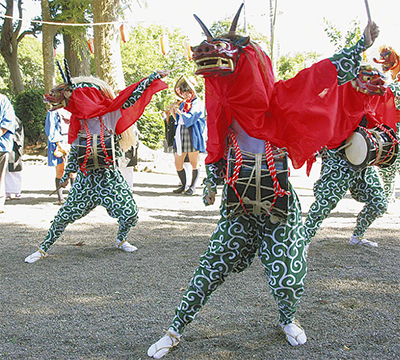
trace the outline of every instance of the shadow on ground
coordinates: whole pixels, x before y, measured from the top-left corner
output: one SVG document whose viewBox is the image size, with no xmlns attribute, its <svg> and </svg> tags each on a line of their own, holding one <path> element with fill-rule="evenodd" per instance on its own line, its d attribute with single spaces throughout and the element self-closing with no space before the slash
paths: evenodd
<svg viewBox="0 0 400 360">
<path fill-rule="evenodd" d="M 201 253 L 205 250 L 213 225 L 207 218 L 190 220 L 193 214 L 185 212 L 184 222 L 168 217 L 160 219 L 160 224 L 143 221 L 131 233 L 130 239 L 140 250 L 131 254 L 121 252 L 114 247 L 115 224 L 80 223 L 71 225 L 53 247 L 49 257 L 34 264 L 24 264 L 23 259 L 47 233 L 28 226 L 2 225 L 1 254 L 1 286 L 2 308 L 0 334 L 1 338 L 0 353 L 2 359 L 145 359 L 148 346 L 160 337 L 168 325 Z M 188 326 L 182 344 L 167 357 L 173 359 L 328 359 L 395 358 L 400 355 L 398 340 L 399 300 L 398 260 L 400 249 L 397 240 L 398 230 L 383 234 L 379 231 L 372 231 L 373 238 L 379 238 L 379 248 L 352 247 L 346 243 L 350 229 L 329 228 L 322 229 L 311 245 L 309 256 L 309 274 L 306 280 L 306 292 L 299 307 L 298 317 L 307 331 L 309 342 L 301 348 L 293 348 L 288 345 L 277 326 L 277 310 L 266 283 L 263 270 L 258 260 L 244 273 L 231 276 L 214 295 L 193 324 Z"/>
<path fill-rule="evenodd" d="M 45 236 L 50 222 L 59 207 L 48 203 L 50 191 L 34 190 L 24 192 L 28 203 L 16 202 L 7 206 L 11 213 L 1 220 L 0 255 L 0 293 L 2 304 L 0 316 L 0 359 L 49 359 L 66 360 L 145 359 L 148 346 L 158 339 L 168 327 L 177 306 L 218 219 L 218 205 L 205 209 L 199 197 L 155 196 L 166 189 L 154 181 L 138 181 L 135 188 L 140 213 L 139 224 L 129 233 L 129 241 L 138 247 L 138 251 L 130 254 L 121 252 L 114 247 L 118 223 L 99 210 L 69 226 L 52 248 L 48 258 L 33 264 L 24 264 L 24 258 L 35 250 Z M 193 323 L 187 327 L 181 345 L 165 359 L 194 360 L 303 359 L 400 359 L 400 346 L 398 340 L 400 317 L 400 286 L 399 281 L 400 231 L 396 229 L 371 227 L 367 236 L 380 244 L 378 248 L 351 246 L 347 243 L 353 229 L 340 220 L 355 217 L 356 213 L 344 210 L 332 215 L 336 225 L 322 227 L 309 248 L 306 290 L 299 307 L 298 316 L 308 335 L 307 345 L 293 349 L 286 341 L 277 324 L 277 307 L 270 294 L 264 272 L 258 258 L 244 273 L 232 275 L 215 293 Z"/>
</svg>

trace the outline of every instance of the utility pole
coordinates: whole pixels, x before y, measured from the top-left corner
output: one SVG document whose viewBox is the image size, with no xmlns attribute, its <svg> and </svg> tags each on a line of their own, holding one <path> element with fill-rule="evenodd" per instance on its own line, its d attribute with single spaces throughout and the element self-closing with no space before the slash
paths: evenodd
<svg viewBox="0 0 400 360">
<path fill-rule="evenodd" d="M 244 8 L 243 6 L 244 14 L 244 28 L 245 34 L 247 37 L 248 33 L 247 20 L 246 11 L 246 7 L 245 0 L 243 0 Z"/>
<path fill-rule="evenodd" d="M 277 9 L 277 0 L 269 0 L 270 6 L 270 57 L 273 67 L 274 68 L 275 68 L 274 55 L 274 48 L 275 32 L 275 28 Z"/>
</svg>

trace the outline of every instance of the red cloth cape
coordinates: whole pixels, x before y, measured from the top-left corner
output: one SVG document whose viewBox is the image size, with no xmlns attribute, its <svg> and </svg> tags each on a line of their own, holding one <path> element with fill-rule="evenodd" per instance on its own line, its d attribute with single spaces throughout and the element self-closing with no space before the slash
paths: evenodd
<svg viewBox="0 0 400 360">
<path fill-rule="evenodd" d="M 224 156 L 228 131 L 233 117 L 249 136 L 268 141 L 277 146 L 287 148 L 294 168 L 299 168 L 316 152 L 326 145 L 340 144 L 356 127 L 361 119 L 363 111 L 352 111 L 341 110 L 347 103 L 346 94 L 342 94 L 337 82 L 337 70 L 329 59 L 325 59 L 298 73 L 294 78 L 274 83 L 274 77 L 270 60 L 264 53 L 257 52 L 252 46 L 246 46 L 240 56 L 236 71 L 230 75 L 206 79 L 206 100 L 208 135 L 206 164 L 216 162 Z M 390 110 L 377 101 L 380 105 L 376 108 Z M 371 96 L 359 93 L 362 97 Z M 352 94 L 357 99 L 359 94 Z M 371 115 L 371 119 L 378 118 Z"/>
<path fill-rule="evenodd" d="M 247 46 L 245 51 L 240 56 L 236 71 L 232 74 L 219 77 L 209 78 L 205 78 L 205 88 L 206 90 L 205 99 L 207 114 L 207 125 L 208 131 L 206 164 L 219 161 L 224 155 L 229 127 L 232 121 L 232 116 L 237 120 L 248 134 L 252 136 L 259 137 L 249 133 L 247 124 L 255 126 L 265 121 L 266 112 L 269 106 L 269 101 L 271 97 L 275 81 L 270 59 L 262 53 L 262 57 L 263 63 L 259 61 L 258 53 L 253 47 Z"/>
<path fill-rule="evenodd" d="M 116 98 L 112 100 L 104 97 L 100 91 L 93 87 L 78 88 L 74 90 L 66 108 L 65 109 L 72 113 L 68 137 L 68 142 L 71 143 L 77 138 L 77 135 L 81 128 L 80 119 L 89 119 L 121 109 L 121 113 L 121 117 L 118 121 L 115 130 L 117 134 L 121 134 L 139 119 L 154 94 L 159 91 L 166 89 L 169 86 L 160 79 L 155 79 L 144 92 L 140 98 L 136 101 L 134 105 L 126 109 L 121 108 L 140 82 L 131 85 L 120 92 Z"/>
<path fill-rule="evenodd" d="M 396 121 L 396 114 L 395 99 L 392 91 L 388 88 L 384 95 L 370 95 L 359 92 L 352 86 L 351 81 L 339 87 L 339 109 L 337 118 L 335 123 L 336 127 L 336 136 L 326 143 L 327 148 L 334 148 L 340 145 L 343 140 L 347 139 L 357 126 L 363 117 L 365 116 L 368 121 L 367 128 L 372 128 L 380 124 L 384 124 L 389 126 L 397 133 Z"/>
</svg>

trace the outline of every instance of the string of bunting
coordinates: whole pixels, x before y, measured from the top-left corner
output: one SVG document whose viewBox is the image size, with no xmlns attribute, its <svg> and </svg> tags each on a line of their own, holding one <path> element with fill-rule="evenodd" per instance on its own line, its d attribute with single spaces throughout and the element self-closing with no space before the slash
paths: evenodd
<svg viewBox="0 0 400 360">
<path fill-rule="evenodd" d="M 0 15 L 0 18 L 9 18 L 14 20 L 15 21 L 19 21 L 30 22 L 34 23 L 50 25 L 65 26 L 89 26 L 106 25 L 119 24 L 126 23 L 129 21 L 121 20 L 110 22 L 89 23 L 72 23 L 54 22 L 39 20 L 31 20 L 19 18 L 14 18 L 13 16 L 5 15 Z"/>
<path fill-rule="evenodd" d="M 128 22 L 126 21 L 103 22 L 99 23 L 73 23 L 51 22 L 39 20 L 30 20 L 19 18 L 15 18 L 11 16 L 7 15 L 0 15 L 0 18 L 10 18 L 16 21 L 25 21 L 35 23 L 51 25 L 64 26 L 89 26 L 106 25 L 110 25 L 115 24 L 120 25 L 121 40 L 126 43 L 128 39 L 128 34 L 125 33 L 124 24 Z M 167 35 L 163 33 L 158 41 L 159 43 L 161 52 L 164 55 L 168 54 L 170 48 L 169 44 L 169 40 Z M 185 56 L 188 60 L 192 60 L 192 55 L 190 47 L 189 40 L 185 39 L 184 48 Z M 89 50 L 94 54 L 94 47 L 93 40 L 91 37 L 88 41 Z M 157 41 L 157 40 L 145 40 L 151 42 Z"/>
</svg>

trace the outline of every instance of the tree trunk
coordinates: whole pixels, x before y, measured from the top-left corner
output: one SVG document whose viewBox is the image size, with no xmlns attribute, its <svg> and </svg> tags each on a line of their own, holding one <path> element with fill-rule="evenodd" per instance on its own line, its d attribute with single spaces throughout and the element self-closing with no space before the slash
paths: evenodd
<svg viewBox="0 0 400 360">
<path fill-rule="evenodd" d="M 57 31 L 58 26 L 43 23 L 42 30 L 42 40 L 43 58 L 44 76 L 44 80 L 45 92 L 48 93 L 54 86 L 55 75 L 54 66 L 54 37 Z M 41 0 L 42 8 L 42 18 L 44 22 L 51 22 L 52 18 L 50 12 L 48 0 Z"/>
<path fill-rule="evenodd" d="M 90 57 L 88 48 L 81 48 L 77 51 L 75 51 L 75 47 L 73 46 L 74 38 L 69 34 L 63 34 L 64 44 L 64 55 L 68 62 L 71 74 L 72 77 L 83 76 L 90 76 L 91 72 L 90 65 Z"/>
<path fill-rule="evenodd" d="M 21 72 L 19 67 L 18 54 L 18 37 L 20 26 L 17 27 L 15 31 L 14 31 L 12 18 L 13 14 L 13 0 L 7 0 L 6 5 L 6 11 L 3 26 L 1 32 L 1 40 L 0 51 L 9 69 L 13 86 L 13 91 L 15 96 L 24 89 Z M 19 0 L 18 5 L 20 8 L 21 0 Z"/>
<path fill-rule="evenodd" d="M 120 47 L 120 41 L 119 24 L 108 24 L 106 25 L 94 25 L 94 40 L 95 68 L 96 76 L 107 82 L 114 90 L 121 90 L 125 88 L 125 83 L 123 75 L 122 66 Z M 93 0 L 92 4 L 94 23 L 114 22 L 118 20 L 119 0 Z"/>
</svg>

